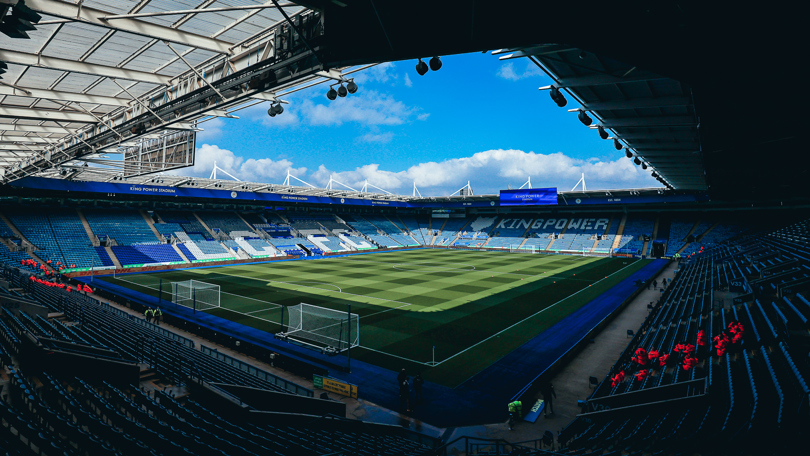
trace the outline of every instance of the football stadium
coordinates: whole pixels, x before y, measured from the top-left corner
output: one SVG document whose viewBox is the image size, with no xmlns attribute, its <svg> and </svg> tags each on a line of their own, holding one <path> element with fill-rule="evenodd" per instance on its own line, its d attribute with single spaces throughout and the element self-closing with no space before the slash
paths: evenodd
<svg viewBox="0 0 810 456">
<path fill-rule="evenodd" d="M 591 6 L 514 1 L 499 4 L 454 0 L 424 4 L 345 0 L 0 0 L 0 451 L 8 455 L 99 455 L 464 456 L 487 455 L 798 455 L 810 418 L 810 161 L 801 143 L 797 97 L 776 89 L 799 87 L 799 11 L 675 2 Z M 489 137 L 507 145 L 490 151 Z"/>
</svg>

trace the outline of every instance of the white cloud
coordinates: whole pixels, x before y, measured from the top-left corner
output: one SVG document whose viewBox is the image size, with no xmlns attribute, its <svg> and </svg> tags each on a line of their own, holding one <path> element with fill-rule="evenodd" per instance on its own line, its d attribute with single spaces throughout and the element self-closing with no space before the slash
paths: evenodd
<svg viewBox="0 0 810 456">
<path fill-rule="evenodd" d="M 244 181 L 263 182 L 274 182 L 284 178 L 288 169 L 294 174 L 300 176 L 306 174 L 306 167 L 294 168 L 291 161 L 284 159 L 275 161 L 269 158 L 245 160 L 243 157 L 237 156 L 230 150 L 222 149 L 215 145 L 204 144 L 196 149 L 195 160 L 195 166 L 175 171 L 176 174 L 199 177 L 209 177 L 215 162 L 218 167 Z M 226 176 L 217 176 L 224 178 Z"/>
<path fill-rule="evenodd" d="M 207 177 L 210 173 L 215 160 L 219 167 L 243 180 L 258 182 L 280 182 L 286 175 L 288 168 L 294 175 L 320 186 L 326 185 L 331 178 L 357 189 L 367 181 L 371 184 L 395 193 L 409 193 L 415 182 L 423 195 L 449 195 L 470 181 L 477 194 L 492 194 L 511 185 L 518 188 L 530 177 L 535 187 L 556 187 L 562 190 L 570 190 L 584 173 L 590 190 L 659 187 L 656 181 L 625 157 L 609 160 L 572 158 L 560 152 L 549 154 L 499 149 L 480 152 L 467 157 L 450 159 L 439 162 L 423 162 L 400 171 L 382 170 L 379 164 L 367 164 L 350 170 L 336 171 L 321 165 L 312 174 L 304 167 L 295 168 L 293 163 L 286 159 L 245 159 L 215 145 L 203 144 L 197 151 L 195 166 L 176 172 L 181 175 Z M 382 141 L 388 133 L 370 133 L 359 140 Z"/>
<path fill-rule="evenodd" d="M 423 195 L 445 195 L 451 193 L 470 181 L 474 190 L 480 193 L 495 193 L 500 189 L 505 189 L 508 185 L 519 186 L 531 177 L 535 187 L 556 187 L 568 191 L 579 179 L 583 172 L 590 189 L 614 189 L 659 186 L 646 171 L 642 171 L 626 158 L 620 158 L 614 161 L 588 160 L 575 159 L 560 152 L 552 154 L 540 154 L 515 150 L 489 150 L 467 157 L 436 162 L 421 163 L 401 171 L 383 171 L 378 164 L 363 165 L 351 171 L 333 172 L 322 166 L 313 175 L 313 180 L 323 185 L 332 177 L 350 186 L 360 186 L 365 181 L 393 192 L 407 192 L 415 181 Z"/>
<path fill-rule="evenodd" d="M 196 133 L 196 141 L 201 143 L 214 141 L 220 138 L 224 124 L 223 120 L 220 118 L 213 118 L 213 119 L 200 124 L 199 124 L 203 131 Z"/>
<path fill-rule="evenodd" d="M 353 77 L 358 85 L 375 82 L 384 83 L 394 83 L 399 79 L 399 75 L 395 72 L 396 68 L 395 64 L 391 62 L 386 62 L 372 67 L 348 77 Z"/>
<path fill-rule="evenodd" d="M 531 77 L 544 76 L 544 73 L 533 63 L 530 60 L 527 64 L 526 68 L 521 71 L 516 70 L 514 62 L 509 62 L 502 65 L 497 74 L 500 77 L 504 79 L 515 81 Z"/>
<path fill-rule="evenodd" d="M 301 106 L 302 115 L 310 125 L 319 125 L 328 126 L 341 125 L 347 122 L 355 122 L 365 126 L 386 125 L 400 125 L 407 122 L 420 113 L 418 108 L 409 106 L 387 94 L 369 90 L 335 100 L 326 104 L 316 104 L 310 100 L 305 100 Z"/>
<path fill-rule="evenodd" d="M 367 127 L 401 125 L 416 119 L 425 120 L 429 114 L 421 112 L 420 108 L 407 105 L 389 94 L 371 90 L 361 91 L 333 101 L 326 100 L 326 96 L 291 99 L 289 104 L 284 104 L 285 112 L 272 118 L 265 113 L 271 104 L 261 103 L 241 112 L 242 116 L 251 120 L 261 122 L 264 126 L 282 128 L 300 125 L 319 126 L 339 126 L 345 123 L 356 123 Z"/>
<path fill-rule="evenodd" d="M 368 133 L 364 135 L 357 138 L 360 142 L 375 143 L 388 143 L 393 139 L 394 135 L 392 132 L 387 132 L 383 133 Z"/>
<path fill-rule="evenodd" d="M 409 73 L 405 73 L 404 80 L 405 86 L 408 87 L 412 87 L 413 85 L 413 84 L 408 74 Z"/>
</svg>

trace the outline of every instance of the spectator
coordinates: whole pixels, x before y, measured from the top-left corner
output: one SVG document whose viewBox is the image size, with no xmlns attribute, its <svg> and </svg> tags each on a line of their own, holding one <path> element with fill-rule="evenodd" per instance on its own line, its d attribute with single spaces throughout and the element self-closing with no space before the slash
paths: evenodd
<svg viewBox="0 0 810 456">
<path fill-rule="evenodd" d="M 144 313 L 145 317 L 145 319 L 147 322 L 151 322 L 152 321 L 153 313 L 152 309 L 148 307 L 147 307 Z"/>
<path fill-rule="evenodd" d="M 405 368 L 402 368 L 400 372 L 397 377 L 397 382 L 400 383 L 404 380 L 406 380 L 408 379 L 408 375 Z"/>
<path fill-rule="evenodd" d="M 657 279 L 654 279 L 653 282 L 653 289 L 657 289 L 658 282 Z"/>
<path fill-rule="evenodd" d="M 418 404 L 423 401 L 423 388 L 424 380 L 421 375 L 421 373 L 417 373 L 416 377 L 415 375 L 413 386 L 414 385 L 415 396 L 415 400 Z"/>
<path fill-rule="evenodd" d="M 545 404 L 543 411 L 544 413 L 544 417 L 548 417 L 548 413 L 553 414 L 553 398 L 556 398 L 556 393 L 553 386 L 550 381 L 544 380 L 540 387 L 540 391 L 543 397 Z"/>
<path fill-rule="evenodd" d="M 400 394 L 400 407 L 405 409 L 405 411 L 409 412 L 411 411 L 410 396 L 410 387 L 408 379 L 406 374 L 405 379 L 399 382 Z"/>
</svg>

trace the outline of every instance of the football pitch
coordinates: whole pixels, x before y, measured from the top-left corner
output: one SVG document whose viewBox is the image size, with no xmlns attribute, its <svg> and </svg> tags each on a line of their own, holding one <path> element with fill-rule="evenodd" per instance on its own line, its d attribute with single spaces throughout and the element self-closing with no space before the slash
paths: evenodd
<svg viewBox="0 0 810 456">
<path fill-rule="evenodd" d="M 221 307 L 205 310 L 210 314 L 273 334 L 282 331 L 281 319 L 287 319 L 285 307 L 305 303 L 346 312 L 350 303 L 352 313 L 359 314 L 360 346 L 351 350 L 352 358 L 396 371 L 405 366 L 411 373 L 422 372 L 426 380 L 455 387 L 542 332 L 643 267 L 650 260 L 439 249 L 418 249 L 353 255 L 309 261 L 294 260 L 101 277 L 103 281 L 156 297 L 162 284 L 162 300 L 170 300 L 170 283 L 192 279 L 218 285 L 221 289 Z"/>
</svg>

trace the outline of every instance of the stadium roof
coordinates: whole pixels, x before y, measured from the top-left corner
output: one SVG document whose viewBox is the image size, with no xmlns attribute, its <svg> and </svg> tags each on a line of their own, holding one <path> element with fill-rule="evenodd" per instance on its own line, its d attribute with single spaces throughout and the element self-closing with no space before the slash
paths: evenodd
<svg viewBox="0 0 810 456">
<path fill-rule="evenodd" d="M 689 87 L 679 81 L 570 46 L 558 45 L 544 45 L 495 51 L 502 59 L 527 58 L 539 66 L 553 78 L 555 87 L 574 97 L 576 102 L 566 104 L 570 111 L 583 112 L 588 116 L 583 117 L 593 130 L 602 127 L 604 139 L 614 140 L 617 149 L 624 147 L 629 159 L 638 158 L 645 168 L 650 167 L 649 171 L 666 177 L 659 180 L 678 189 L 706 190 L 706 186 L 698 129 L 698 121 Z M 549 104 L 548 98 L 540 101 Z M 552 88 L 546 85 L 541 90 Z"/>
<path fill-rule="evenodd" d="M 571 96 L 677 189 L 708 189 L 714 198 L 805 197 L 810 168 L 800 136 L 800 106 L 792 92 L 802 84 L 799 62 L 803 13 L 799 8 L 755 8 L 693 1 L 633 2 L 602 7 L 587 7 L 575 2 L 552 3 L 515 0 L 496 5 L 466 0 L 435 1 L 428 9 L 409 2 L 370 2 L 363 0 L 302 0 L 292 3 L 275 0 L 0 0 L 0 7 L 21 2 L 43 16 L 28 39 L 12 39 L 0 34 L 0 60 L 9 66 L 0 82 L 0 181 L 7 182 L 132 141 L 171 129 L 188 129 L 212 116 L 233 116 L 236 109 L 259 100 L 277 100 L 286 93 L 322 80 L 346 80 L 338 69 L 381 62 L 498 49 L 530 54 Z M 283 29 L 298 48 L 293 52 L 277 52 L 273 32 Z M 298 22 L 295 33 L 290 32 L 282 11 Z M 578 78 L 579 85 L 564 84 Z"/>
<path fill-rule="evenodd" d="M 31 175 L 54 175 L 53 166 L 65 163 L 67 168 L 77 169 L 84 164 L 69 159 L 98 157 L 105 147 L 109 152 L 122 145 L 132 145 L 136 139 L 153 138 L 166 129 L 183 130 L 194 129 L 198 123 L 217 116 L 234 117 L 234 112 L 261 101 L 284 102 L 283 95 L 315 83 L 343 79 L 340 71 L 311 71 L 276 81 L 271 91 L 259 90 L 246 96 L 232 95 L 215 86 L 217 81 L 236 73 L 261 59 L 272 58 L 276 53 L 273 40 L 275 27 L 287 21 L 277 6 L 293 19 L 307 10 L 293 3 L 258 0 L 86 0 L 75 3 L 57 0 L 22 0 L 25 6 L 42 16 L 33 30 L 27 32 L 28 40 L 0 35 L 0 58 L 8 67 L 0 82 L 0 175 L 40 162 L 17 173 L 13 179 Z M 200 88 L 213 91 L 215 102 L 172 123 L 163 114 L 158 120 L 163 124 L 150 131 L 137 130 L 129 137 L 118 132 L 116 140 L 102 146 L 92 145 L 93 154 L 74 154 L 57 157 L 57 151 L 88 141 L 90 137 L 144 114 L 154 114 L 158 107 Z M 110 168 L 111 160 L 99 172 L 119 173 L 120 169 Z M 12 12 L 18 0 L 0 0 L 0 4 L 12 2 Z"/>
</svg>

